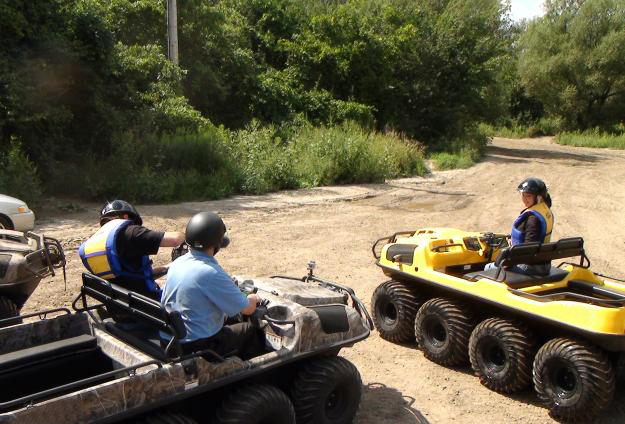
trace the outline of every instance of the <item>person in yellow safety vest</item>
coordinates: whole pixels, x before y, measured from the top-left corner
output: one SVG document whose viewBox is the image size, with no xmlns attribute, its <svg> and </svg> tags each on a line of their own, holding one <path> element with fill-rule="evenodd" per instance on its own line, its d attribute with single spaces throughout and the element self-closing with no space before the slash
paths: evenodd
<svg viewBox="0 0 625 424">
<path fill-rule="evenodd" d="M 150 230 L 142 226 L 143 222 L 137 210 L 130 204 L 122 200 L 115 200 L 105 204 L 100 213 L 100 229 L 80 246 L 79 253 L 83 263 L 89 272 L 120 286 L 160 301 L 161 289 L 154 280 L 167 272 L 167 267 L 152 268 L 152 262 L 148 257 L 157 253 L 160 247 L 176 247 L 184 241 L 184 234 L 180 232 L 163 232 Z"/>
<path fill-rule="evenodd" d="M 545 183 L 541 179 L 534 177 L 529 177 L 522 181 L 518 186 L 518 190 L 521 194 L 521 199 L 525 207 L 514 221 L 511 232 L 511 245 L 529 242 L 533 242 L 546 243 L 550 242 L 554 224 L 554 216 L 550 209 L 552 202 Z M 551 269 L 550 261 L 545 263 L 532 265 L 521 264 L 510 267 L 506 271 L 535 275 L 548 275 Z M 494 264 L 487 264 L 486 269 L 494 268 Z"/>
</svg>

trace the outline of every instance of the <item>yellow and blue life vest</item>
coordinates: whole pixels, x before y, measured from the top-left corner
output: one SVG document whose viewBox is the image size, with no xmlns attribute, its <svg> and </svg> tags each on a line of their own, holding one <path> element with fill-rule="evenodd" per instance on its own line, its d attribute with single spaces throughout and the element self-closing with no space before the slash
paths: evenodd
<svg viewBox="0 0 625 424">
<path fill-rule="evenodd" d="M 153 277 L 152 271 L 151 262 L 148 256 L 141 257 L 141 265 L 139 269 L 131 266 L 122 258 L 120 258 L 117 251 L 116 242 L 118 234 L 129 225 L 134 223 L 130 220 L 119 219 L 115 219 L 108 222 L 104 225 L 93 235 L 80 246 L 79 250 L 79 254 L 84 265 L 88 271 L 95 275 L 108 280 L 115 278 L 129 278 L 135 280 L 141 280 L 145 281 L 148 290 L 152 292 L 159 292 L 160 290 Z"/>
<path fill-rule="evenodd" d="M 541 231 L 540 235 L 541 243 L 549 243 L 554 223 L 554 217 L 548 206 L 544 202 L 540 202 L 524 210 L 514 222 L 512 227 L 511 236 L 511 244 L 514 245 L 525 242 L 525 233 L 519 230 L 518 226 L 527 219 L 529 215 L 533 215 L 537 217 L 540 223 Z"/>
</svg>

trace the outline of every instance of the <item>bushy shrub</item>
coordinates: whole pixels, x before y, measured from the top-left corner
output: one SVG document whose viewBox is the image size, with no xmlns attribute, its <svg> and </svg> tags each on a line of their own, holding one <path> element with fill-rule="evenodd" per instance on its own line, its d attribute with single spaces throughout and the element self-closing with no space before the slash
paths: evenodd
<svg viewBox="0 0 625 424">
<path fill-rule="evenodd" d="M 563 120 L 555 116 L 551 116 L 549 117 L 542 117 L 536 122 L 529 126 L 528 132 L 530 137 L 543 136 L 551 136 L 556 134 L 560 132 L 563 128 Z"/>
<path fill-rule="evenodd" d="M 141 138 L 129 135 L 115 143 L 112 154 L 107 157 L 85 156 L 80 165 L 60 166 L 50 178 L 52 184 L 62 184 L 77 195 L 102 200 L 119 197 L 138 202 L 167 202 L 185 200 L 222 198 L 234 193 L 257 194 L 286 189 L 332 184 L 382 182 L 387 178 L 416 175 L 422 175 L 426 172 L 421 145 L 393 133 L 383 134 L 369 131 L 352 122 L 332 127 L 315 127 L 302 120 L 289 126 L 261 126 L 256 122 L 241 130 L 235 132 L 207 125 L 201 133 Z"/>
<path fill-rule="evenodd" d="M 481 132 L 490 136 L 510 138 L 527 138 L 543 136 L 549 136 L 557 134 L 562 130 L 562 120 L 557 117 L 542 117 L 535 121 L 530 123 L 523 123 L 517 120 L 510 120 L 505 125 L 495 126 L 485 123 L 480 123 L 478 127 Z"/>
<path fill-rule="evenodd" d="M 422 175 L 427 171 L 422 156 L 422 147 L 415 142 L 403 139 L 394 133 L 384 134 L 366 131 L 354 123 L 346 123 L 340 126 L 330 127 L 306 128 L 293 139 L 292 147 L 298 160 L 297 167 L 302 183 L 306 186 L 353 183 L 382 182 L 387 178 L 414 175 Z"/>
<path fill-rule="evenodd" d="M 116 142 L 110 155 L 106 157 L 85 156 L 80 164 L 73 164 L 69 166 L 56 167 L 50 178 L 53 185 L 64 184 L 64 188 L 80 196 L 103 200 L 119 197 L 134 201 L 145 202 L 166 202 L 196 199 L 213 199 L 225 197 L 236 191 L 238 187 L 236 179 L 237 171 L 234 163 L 226 146 L 227 134 L 224 130 L 207 125 L 200 133 L 192 134 L 153 136 L 139 138 L 135 135 L 129 134 Z"/>
<path fill-rule="evenodd" d="M 433 150 L 430 156 L 436 165 L 437 169 L 444 169 L 467 168 L 473 165 L 483 157 L 486 147 L 490 139 L 484 131 L 488 127 L 482 126 L 475 126 L 467 129 L 467 136 L 452 139 L 437 146 L 437 150 Z"/>
<path fill-rule="evenodd" d="M 581 132 L 564 132 L 559 134 L 555 137 L 555 141 L 560 144 L 581 147 L 608 148 L 619 149 L 625 149 L 625 131 L 621 132 L 605 132 L 597 128 Z"/>
<path fill-rule="evenodd" d="M 31 203 L 36 202 L 39 198 L 41 194 L 41 183 L 37 173 L 37 168 L 23 152 L 19 141 L 13 138 L 9 148 L 5 151 L 0 151 L 0 193 L 16 197 L 26 202 Z"/>
<path fill-rule="evenodd" d="M 229 142 L 230 154 L 237 166 L 236 177 L 239 184 L 239 190 L 243 193 L 256 194 L 279 190 L 299 187 L 299 178 L 295 171 L 293 153 L 288 147 L 288 140 L 284 140 L 277 136 L 276 128 L 272 126 L 261 127 L 255 122 L 245 129 L 232 133 Z"/>
</svg>

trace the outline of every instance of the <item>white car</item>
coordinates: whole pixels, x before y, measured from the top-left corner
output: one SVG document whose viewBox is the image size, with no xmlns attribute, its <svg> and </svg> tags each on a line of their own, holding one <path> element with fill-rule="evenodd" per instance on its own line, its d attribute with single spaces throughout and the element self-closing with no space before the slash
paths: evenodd
<svg viewBox="0 0 625 424">
<path fill-rule="evenodd" d="M 28 231 L 34 229 L 35 213 L 28 208 L 27 204 L 23 201 L 6 195 L 0 194 L 0 229 L 9 229 L 19 231 Z"/>
</svg>

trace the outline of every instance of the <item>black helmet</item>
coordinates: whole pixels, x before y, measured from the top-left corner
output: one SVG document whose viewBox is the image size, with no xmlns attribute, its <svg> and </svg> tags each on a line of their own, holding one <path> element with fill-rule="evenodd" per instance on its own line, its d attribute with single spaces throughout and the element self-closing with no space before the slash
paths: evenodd
<svg viewBox="0 0 625 424">
<path fill-rule="evenodd" d="M 518 187 L 518 191 L 522 193 L 530 193 L 536 195 L 546 195 L 547 191 L 546 185 L 541 179 L 534 177 L 529 177 L 524 180 L 520 183 Z"/>
<path fill-rule="evenodd" d="M 194 215 L 190 220 L 187 225 L 185 233 L 185 241 L 191 247 L 197 249 L 205 249 L 209 247 L 214 247 L 216 252 L 221 248 L 227 247 L 229 243 L 229 239 L 226 234 L 226 227 L 222 219 L 216 213 L 210 212 L 201 212 Z"/>
<path fill-rule="evenodd" d="M 113 200 L 115 201 L 108 202 L 104 205 L 100 213 L 100 224 L 102 225 L 108 220 L 104 218 L 108 218 L 114 216 L 120 216 L 124 214 L 128 214 L 129 218 L 137 225 L 142 225 L 142 219 L 137 210 L 129 203 L 123 200 Z"/>
</svg>

